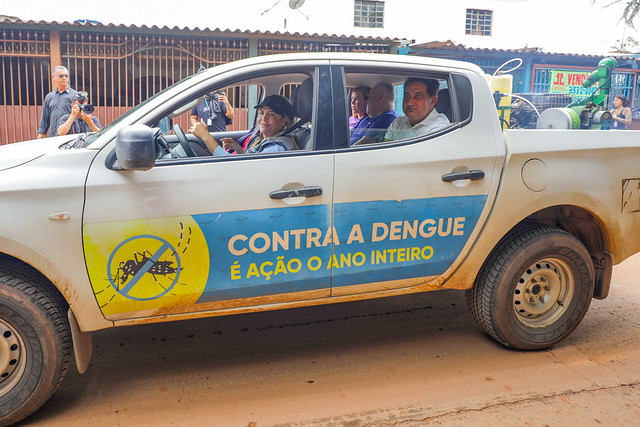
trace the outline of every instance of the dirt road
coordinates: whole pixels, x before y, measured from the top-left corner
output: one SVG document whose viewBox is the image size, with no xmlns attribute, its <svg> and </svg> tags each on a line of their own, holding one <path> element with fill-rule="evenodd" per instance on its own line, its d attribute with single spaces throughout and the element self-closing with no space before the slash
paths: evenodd
<svg viewBox="0 0 640 427">
<path fill-rule="evenodd" d="M 449 291 L 432 292 L 422 295 L 312 308 L 102 331 L 95 334 L 93 363 L 85 375 L 78 375 L 73 366 L 59 391 L 39 412 L 23 424 L 36 426 L 135 425 L 287 426 L 487 425 L 491 423 L 516 426 L 617 425 L 640 425 L 640 255 L 615 268 L 611 295 L 604 301 L 594 300 L 581 326 L 566 340 L 549 351 L 527 352 L 507 350 L 482 334 L 469 315 L 461 292 Z"/>
</svg>

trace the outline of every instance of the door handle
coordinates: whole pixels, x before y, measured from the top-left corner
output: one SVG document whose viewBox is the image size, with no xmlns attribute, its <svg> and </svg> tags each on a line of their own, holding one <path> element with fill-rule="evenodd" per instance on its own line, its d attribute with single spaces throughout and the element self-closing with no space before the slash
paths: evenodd
<svg viewBox="0 0 640 427">
<path fill-rule="evenodd" d="M 456 173 L 450 173 L 442 175 L 442 180 L 445 182 L 452 182 L 460 180 L 469 180 L 473 181 L 483 179 L 485 175 L 484 171 L 480 170 L 469 170 L 468 172 Z"/>
<path fill-rule="evenodd" d="M 277 190 L 270 192 L 269 197 L 273 199 L 279 200 L 288 198 L 301 197 L 309 198 L 310 197 L 316 197 L 322 195 L 322 187 L 316 186 L 308 186 L 301 189 L 285 190 Z"/>
</svg>

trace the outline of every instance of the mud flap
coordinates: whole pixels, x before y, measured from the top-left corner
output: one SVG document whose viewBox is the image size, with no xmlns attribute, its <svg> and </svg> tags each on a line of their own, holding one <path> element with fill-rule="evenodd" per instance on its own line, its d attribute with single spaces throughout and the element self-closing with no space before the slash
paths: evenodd
<svg viewBox="0 0 640 427">
<path fill-rule="evenodd" d="M 80 374 L 85 373 L 91 360 L 93 347 L 91 334 L 88 332 L 84 332 L 80 331 L 77 321 L 71 309 L 68 309 L 68 318 L 71 332 L 74 351 L 77 369 Z"/>
</svg>

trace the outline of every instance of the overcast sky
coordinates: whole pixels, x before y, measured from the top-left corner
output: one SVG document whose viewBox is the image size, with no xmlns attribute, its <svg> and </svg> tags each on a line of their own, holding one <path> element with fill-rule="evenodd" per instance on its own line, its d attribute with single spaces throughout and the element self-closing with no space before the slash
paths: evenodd
<svg viewBox="0 0 640 427">
<path fill-rule="evenodd" d="M 300 10 L 290 10 L 288 0 L 210 0 L 203 2 L 183 2 L 172 0 L 120 0 L 69 2 L 33 0 L 0 0 L 0 15 L 16 16 L 23 20 L 71 22 L 77 19 L 87 19 L 96 20 L 104 24 L 114 24 L 198 28 L 231 29 L 349 35 L 371 35 L 383 37 L 409 39 L 418 42 L 427 42 L 441 39 L 421 39 L 420 27 L 414 24 L 385 28 L 383 32 L 358 33 L 356 28 L 336 27 L 335 10 L 328 8 L 323 0 L 306 0 Z M 513 31 L 508 39 L 501 41 L 497 48 L 512 49 L 524 47 L 541 47 L 547 52 L 597 54 L 608 52 L 617 40 L 630 36 L 640 40 L 638 32 L 624 27 L 619 21 L 624 4 L 618 4 L 605 8 L 612 0 L 597 0 L 594 6 L 590 0 L 503 0 L 513 2 L 522 2 L 522 7 L 509 20 L 524 22 L 541 30 L 524 32 Z M 432 0 L 387 0 L 404 6 L 415 5 L 426 10 L 435 6 L 442 8 L 447 4 L 464 3 L 465 7 L 481 7 L 475 5 L 478 1 L 447 0 L 443 2 Z M 494 8 L 499 8 L 500 1 L 496 0 Z"/>
</svg>

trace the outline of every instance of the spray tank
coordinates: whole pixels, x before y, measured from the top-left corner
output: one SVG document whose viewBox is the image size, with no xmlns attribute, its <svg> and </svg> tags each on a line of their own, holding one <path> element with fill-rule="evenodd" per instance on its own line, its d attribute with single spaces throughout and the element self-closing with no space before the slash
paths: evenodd
<svg viewBox="0 0 640 427">
<path fill-rule="evenodd" d="M 509 73 L 514 71 L 521 66 L 523 62 L 521 58 L 514 58 L 502 64 L 492 75 L 484 74 L 493 94 L 500 122 L 502 129 L 507 129 L 511 127 L 514 101 L 520 104 L 527 104 L 535 114 L 536 118 L 541 115 L 535 105 L 529 99 L 513 93 L 513 76 Z M 513 62 L 519 62 L 515 66 L 507 70 L 501 70 L 506 66 Z M 515 111 L 515 115 L 519 115 L 519 111 Z"/>
<path fill-rule="evenodd" d="M 485 74 L 486 79 L 493 94 L 502 127 L 504 129 L 509 128 L 511 104 L 512 100 L 511 97 L 513 90 L 513 76 L 507 73 L 514 71 L 522 64 L 522 60 L 519 58 L 515 58 L 504 63 L 491 75 Z M 515 60 L 520 62 L 514 67 L 504 71 L 501 69 Z"/>
<path fill-rule="evenodd" d="M 543 112 L 538 119 L 536 128 L 541 129 L 610 129 L 612 118 L 611 113 L 606 109 L 609 99 L 613 71 L 617 66 L 617 62 L 614 58 L 608 57 L 600 61 L 597 68 L 590 73 L 581 85 L 586 89 L 598 83 L 598 88 L 587 98 L 578 102 L 574 102 L 563 108 L 551 108 Z"/>
</svg>

